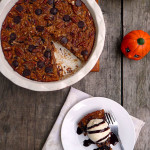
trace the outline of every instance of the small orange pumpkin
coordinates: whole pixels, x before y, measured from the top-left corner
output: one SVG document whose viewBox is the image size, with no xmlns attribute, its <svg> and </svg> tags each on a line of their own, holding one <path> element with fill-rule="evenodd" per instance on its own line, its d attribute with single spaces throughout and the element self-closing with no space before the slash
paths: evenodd
<svg viewBox="0 0 150 150">
<path fill-rule="evenodd" d="M 127 58 L 135 60 L 138 60 L 142 59 L 145 55 L 147 55 L 150 50 L 150 38 L 149 34 L 141 30 L 134 30 L 136 31 L 132 31 L 126 35 L 123 39 L 121 46 L 121 49 L 123 53 Z"/>
</svg>

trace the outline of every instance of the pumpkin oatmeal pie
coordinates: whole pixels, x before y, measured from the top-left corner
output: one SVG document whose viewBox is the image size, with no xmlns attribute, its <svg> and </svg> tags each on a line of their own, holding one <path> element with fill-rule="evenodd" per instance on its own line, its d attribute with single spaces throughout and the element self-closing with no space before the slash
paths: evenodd
<svg viewBox="0 0 150 150">
<path fill-rule="evenodd" d="M 81 0 L 19 0 L 10 11 L 4 20 L 1 32 L 1 43 L 4 54 L 6 59 L 13 69 L 21 75 L 29 79 L 37 81 L 46 82 L 57 81 L 61 79 L 57 65 L 55 55 L 54 56 L 55 48 L 53 42 L 58 42 L 66 48 L 71 52 L 83 62 L 87 61 L 92 51 L 95 39 L 95 27 L 93 19 L 89 11 L 85 5 Z"/>
</svg>

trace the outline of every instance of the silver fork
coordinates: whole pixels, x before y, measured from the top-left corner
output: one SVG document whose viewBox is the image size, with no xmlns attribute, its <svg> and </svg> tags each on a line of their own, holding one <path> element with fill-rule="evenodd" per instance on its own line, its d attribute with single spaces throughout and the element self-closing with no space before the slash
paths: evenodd
<svg viewBox="0 0 150 150">
<path fill-rule="evenodd" d="M 111 130 L 117 137 L 120 144 L 121 150 L 124 150 L 121 140 L 118 133 L 118 123 L 115 118 L 112 112 L 110 113 L 105 113 L 105 117 L 107 122 L 108 123 L 110 128 L 111 128 Z"/>
</svg>

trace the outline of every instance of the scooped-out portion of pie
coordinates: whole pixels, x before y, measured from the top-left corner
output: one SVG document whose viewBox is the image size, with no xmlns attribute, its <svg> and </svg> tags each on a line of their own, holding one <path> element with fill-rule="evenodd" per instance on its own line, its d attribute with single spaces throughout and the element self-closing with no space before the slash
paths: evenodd
<svg viewBox="0 0 150 150">
<path fill-rule="evenodd" d="M 55 55 L 56 51 L 55 42 L 60 44 L 64 47 L 80 60 L 83 64 L 87 61 L 92 51 L 94 44 L 96 31 L 93 19 L 88 9 L 84 3 L 80 0 L 19 0 L 10 11 L 6 17 L 3 23 L 1 33 L 1 43 L 4 55 L 6 59 L 13 69 L 21 75 L 29 79 L 42 82 L 46 82 L 57 81 L 63 79 L 63 75 L 61 74 L 63 67 L 58 66 L 57 62 L 57 58 Z M 72 74 L 75 72 L 68 69 Z"/>
</svg>

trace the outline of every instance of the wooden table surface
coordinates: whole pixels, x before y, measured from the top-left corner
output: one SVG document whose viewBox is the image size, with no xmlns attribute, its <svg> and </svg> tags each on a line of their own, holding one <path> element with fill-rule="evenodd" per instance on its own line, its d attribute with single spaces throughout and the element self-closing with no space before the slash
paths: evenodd
<svg viewBox="0 0 150 150">
<path fill-rule="evenodd" d="M 143 59 L 139 61 L 133 61 L 126 58 L 120 53 L 120 46 L 122 38 L 125 34 L 132 30 L 141 29 L 150 33 L 150 0 L 100 0 L 99 3 L 102 9 L 105 19 L 107 32 L 104 50 L 100 58 L 100 72 L 89 73 L 84 79 L 72 86 L 94 96 L 101 96 L 110 98 L 123 105 L 130 114 L 141 119 L 146 122 L 146 126 L 142 129 L 134 150 L 150 150 L 150 74 L 150 53 Z M 42 147 L 53 125 L 56 120 L 60 110 L 64 103 L 69 91 L 70 87 L 59 91 L 51 92 L 35 92 L 24 89 L 17 86 L 12 83 L 2 75 L 0 73 L 0 146 L 0 150 L 41 150 Z"/>
</svg>

